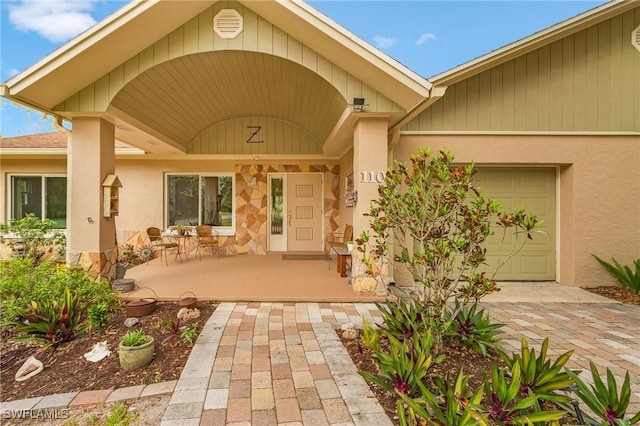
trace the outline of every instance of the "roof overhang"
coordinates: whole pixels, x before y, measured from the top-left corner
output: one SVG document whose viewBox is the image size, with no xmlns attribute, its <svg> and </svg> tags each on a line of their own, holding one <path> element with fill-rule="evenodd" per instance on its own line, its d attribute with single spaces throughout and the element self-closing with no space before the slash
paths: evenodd
<svg viewBox="0 0 640 426">
<path fill-rule="evenodd" d="M 523 55 L 582 30 L 632 9 L 640 7 L 640 1 L 613 0 L 569 19 L 484 55 L 429 78 L 434 85 L 443 86 L 448 86 L 478 74 L 515 58 Z"/>
<path fill-rule="evenodd" d="M 132 57 L 216 3 L 218 0 L 193 1 L 189 0 L 177 1 L 149 0 L 138 2 L 131 2 L 90 29 L 81 34 L 9 80 L 1 88 L 0 95 L 14 101 L 55 116 L 62 114 L 68 119 L 72 117 L 72 113 L 54 113 L 53 109 L 62 102 L 77 93 Z M 240 4 L 266 19 L 304 44 L 387 97 L 406 111 L 410 112 L 424 103 L 424 99 L 431 96 L 432 84 L 411 70 L 373 47 L 366 42 L 300 0 L 283 0 L 263 1 L 237 0 Z M 112 108 L 105 114 L 116 124 L 116 135 L 125 136 L 117 129 L 122 126 L 133 126 L 140 135 L 137 139 L 159 141 L 164 147 L 136 145 L 156 153 L 178 154 L 181 147 L 156 135 L 124 117 L 115 117 L 109 114 L 118 112 Z M 394 117 L 394 122 L 402 118 Z M 131 144 L 132 140 L 124 139 Z"/>
</svg>

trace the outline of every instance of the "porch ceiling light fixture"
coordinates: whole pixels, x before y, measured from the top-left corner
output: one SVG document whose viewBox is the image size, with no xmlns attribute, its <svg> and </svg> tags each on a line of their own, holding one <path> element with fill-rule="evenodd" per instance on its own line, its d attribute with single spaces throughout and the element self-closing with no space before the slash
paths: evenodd
<svg viewBox="0 0 640 426">
<path fill-rule="evenodd" d="M 353 100 L 353 104 L 350 105 L 353 107 L 353 112 L 363 112 L 366 106 L 367 108 L 368 104 L 365 104 L 365 98 L 354 98 Z"/>
</svg>

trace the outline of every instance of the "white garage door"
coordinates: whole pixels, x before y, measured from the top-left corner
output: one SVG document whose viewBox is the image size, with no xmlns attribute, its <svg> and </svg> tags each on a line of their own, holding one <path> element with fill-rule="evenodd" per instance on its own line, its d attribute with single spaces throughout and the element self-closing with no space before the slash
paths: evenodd
<svg viewBox="0 0 640 426">
<path fill-rule="evenodd" d="M 534 234 L 533 239 L 528 241 L 520 252 L 501 267 L 495 278 L 499 280 L 516 280 L 523 281 L 534 280 L 555 281 L 556 273 L 556 168 L 479 168 L 476 180 L 484 196 L 500 201 L 505 211 L 513 211 L 521 206 L 525 211 L 536 215 L 543 223 L 540 229 L 549 235 Z M 511 250 L 514 240 L 509 231 L 504 241 L 501 228 L 493 226 L 495 233 L 486 244 L 489 265 L 489 271 L 493 271 L 498 263 L 507 257 Z M 522 241 L 523 236 L 519 236 L 517 242 Z"/>
</svg>

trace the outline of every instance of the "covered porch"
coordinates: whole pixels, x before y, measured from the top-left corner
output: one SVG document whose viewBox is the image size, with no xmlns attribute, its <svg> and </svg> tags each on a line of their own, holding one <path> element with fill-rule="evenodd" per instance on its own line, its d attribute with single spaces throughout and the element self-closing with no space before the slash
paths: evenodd
<svg viewBox="0 0 640 426">
<path fill-rule="evenodd" d="M 159 258 L 127 270 L 126 278 L 135 279 L 136 288 L 133 292 L 123 293 L 122 297 L 128 299 L 153 297 L 153 292 L 145 288 L 153 289 L 159 300 L 171 301 L 179 299 L 184 292 L 193 292 L 199 300 L 230 301 L 289 302 L 369 302 L 385 300 L 372 294 L 359 294 L 354 292 L 348 278 L 341 277 L 336 270 L 336 261 L 335 256 L 328 260 L 283 260 L 283 253 L 270 253 L 266 255 L 240 255 L 215 257 L 206 252 L 200 260 L 192 255 L 182 261 L 169 257 L 167 265 Z"/>
</svg>

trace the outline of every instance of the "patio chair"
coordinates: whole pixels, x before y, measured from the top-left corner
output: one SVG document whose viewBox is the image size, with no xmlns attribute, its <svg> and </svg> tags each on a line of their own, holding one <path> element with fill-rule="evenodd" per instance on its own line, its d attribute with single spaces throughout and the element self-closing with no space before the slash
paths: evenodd
<svg viewBox="0 0 640 426">
<path fill-rule="evenodd" d="M 325 237 L 325 254 L 329 255 L 330 253 L 331 247 L 343 248 L 347 248 L 347 243 L 352 241 L 353 237 L 353 225 L 346 225 L 343 232 L 327 233 Z"/>
<path fill-rule="evenodd" d="M 208 247 L 211 249 L 212 255 L 216 254 L 219 257 L 220 248 L 217 234 L 210 225 L 200 225 L 195 227 L 196 231 L 197 240 L 196 253 L 201 261 L 201 255 L 202 249 Z"/>
<path fill-rule="evenodd" d="M 159 250 L 161 254 L 161 261 L 164 256 L 165 263 L 168 267 L 167 252 L 171 250 L 176 250 L 176 258 L 178 258 L 180 254 L 180 246 L 178 242 L 165 241 L 165 240 L 162 234 L 162 230 L 156 227 L 148 227 L 146 231 L 152 246 L 155 250 Z M 180 258 L 181 262 L 183 260 Z"/>
</svg>

